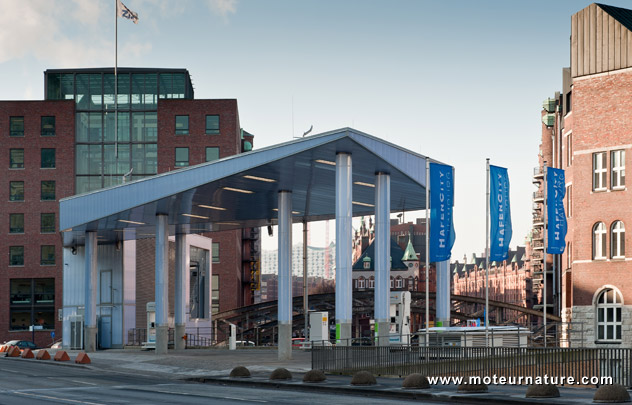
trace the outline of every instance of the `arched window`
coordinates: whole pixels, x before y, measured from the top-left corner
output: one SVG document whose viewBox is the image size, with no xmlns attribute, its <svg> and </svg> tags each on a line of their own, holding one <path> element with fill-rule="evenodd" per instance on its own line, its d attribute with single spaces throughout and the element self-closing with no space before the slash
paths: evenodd
<svg viewBox="0 0 632 405">
<path fill-rule="evenodd" d="M 593 260 L 606 259 L 606 228 L 603 222 L 597 222 L 593 227 Z"/>
<path fill-rule="evenodd" d="M 625 258 L 625 230 L 624 225 L 622 221 L 615 221 L 611 227 L 611 257 L 614 259 L 618 259 Z"/>
<path fill-rule="evenodd" d="M 623 302 L 620 293 L 614 289 L 610 288 L 606 288 L 601 292 L 596 301 L 597 329 L 597 341 L 617 341 L 621 340 L 622 317 L 622 310 Z"/>
<path fill-rule="evenodd" d="M 401 276 L 397 276 L 396 281 L 396 288 L 401 289 L 399 288 L 403 288 L 403 280 Z"/>
<path fill-rule="evenodd" d="M 358 280 L 358 288 L 363 289 L 365 288 L 365 278 L 361 276 Z"/>
</svg>

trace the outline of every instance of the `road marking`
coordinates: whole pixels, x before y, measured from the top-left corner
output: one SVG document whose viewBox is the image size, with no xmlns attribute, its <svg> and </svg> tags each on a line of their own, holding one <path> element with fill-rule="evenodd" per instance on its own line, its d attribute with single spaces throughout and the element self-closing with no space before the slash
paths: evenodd
<svg viewBox="0 0 632 405">
<path fill-rule="evenodd" d="M 63 401 L 82 404 L 91 405 L 105 405 L 107 404 L 82 401 L 69 399 L 44 395 L 40 395 L 22 392 L 13 392 L 14 394 L 28 396 L 54 400 Z"/>
<path fill-rule="evenodd" d="M 70 380 L 70 381 L 83 384 L 92 385 L 97 385 L 96 383 L 84 382 L 85 381 L 74 380 Z"/>
<path fill-rule="evenodd" d="M 151 390 L 151 392 L 155 392 L 168 394 L 182 396 L 192 396 L 208 398 L 220 399 L 224 399 L 238 401 L 250 402 L 265 403 L 270 402 L 265 400 L 249 399 L 233 397 L 218 396 L 200 395 L 202 394 L 187 393 L 170 391 L 160 390 Z M 145 390 L 140 390 L 143 391 Z"/>
</svg>

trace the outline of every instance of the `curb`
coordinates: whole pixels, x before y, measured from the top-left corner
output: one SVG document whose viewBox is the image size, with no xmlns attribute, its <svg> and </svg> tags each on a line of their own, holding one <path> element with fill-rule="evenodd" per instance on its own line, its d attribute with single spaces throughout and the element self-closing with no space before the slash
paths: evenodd
<svg viewBox="0 0 632 405">
<path fill-rule="evenodd" d="M 90 369 L 95 369 L 92 367 L 80 364 L 77 364 L 73 362 L 65 362 L 53 361 L 51 356 L 51 360 L 47 361 L 32 359 L 23 359 L 19 357 L 14 358 L 8 357 L 3 357 L 2 360 L 15 361 L 28 361 L 33 363 L 42 364 L 46 364 L 58 366 L 62 366 L 79 368 Z"/>
<path fill-rule="evenodd" d="M 266 378 L 260 377 L 241 378 L 239 379 L 227 377 L 193 377 L 182 379 L 187 381 L 210 384 L 229 385 L 280 389 L 292 391 L 316 391 L 337 394 L 377 397 L 407 400 L 421 400 L 454 403 L 476 403 L 501 404 L 517 404 L 552 403 L 549 398 L 540 399 L 511 396 L 494 393 L 474 394 L 463 394 L 455 392 L 439 391 L 435 388 L 420 390 L 393 388 L 378 384 L 369 388 L 365 386 L 361 387 L 356 387 L 349 385 L 324 385 L 328 382 L 316 383 L 304 383 L 300 380 L 293 380 L 285 382 L 279 381 L 271 381 Z M 577 398 L 559 398 L 553 403 L 568 404 L 577 404 Z"/>
</svg>

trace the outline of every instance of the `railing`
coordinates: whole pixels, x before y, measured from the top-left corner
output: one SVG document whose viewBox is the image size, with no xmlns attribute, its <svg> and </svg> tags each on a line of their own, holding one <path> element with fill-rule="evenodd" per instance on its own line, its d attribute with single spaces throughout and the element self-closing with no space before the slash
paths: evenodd
<svg viewBox="0 0 632 405">
<path fill-rule="evenodd" d="M 534 177 L 537 176 L 543 176 L 544 174 L 544 172 L 542 168 L 540 167 L 534 167 L 533 173 Z"/>
<path fill-rule="evenodd" d="M 544 197 L 544 193 L 541 191 L 537 191 L 533 193 L 533 200 L 537 200 L 545 198 Z"/>
<path fill-rule="evenodd" d="M 467 376 L 529 377 L 534 378 L 546 375 L 572 377 L 578 382 L 583 377 L 612 377 L 612 382 L 628 387 L 632 386 L 631 372 L 632 362 L 632 349 L 614 348 L 601 349 L 593 348 L 565 348 L 477 347 L 427 347 L 411 345 L 401 346 L 325 346 L 313 345 L 312 350 L 312 368 L 338 374 L 351 374 L 360 370 L 366 370 L 378 375 L 405 376 L 415 372 L 430 376 Z"/>
<path fill-rule="evenodd" d="M 141 346 L 147 342 L 147 330 L 144 328 L 133 328 L 128 330 L 128 341 L 127 345 L 132 346 Z M 170 328 L 168 331 L 168 344 L 173 346 L 174 342 L 174 330 Z"/>
</svg>

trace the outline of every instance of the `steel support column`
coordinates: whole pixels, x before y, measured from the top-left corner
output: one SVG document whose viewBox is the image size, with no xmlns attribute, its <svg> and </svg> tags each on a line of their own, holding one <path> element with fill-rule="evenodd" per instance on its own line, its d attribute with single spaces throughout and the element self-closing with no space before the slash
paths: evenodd
<svg viewBox="0 0 632 405">
<path fill-rule="evenodd" d="M 374 312 L 377 341 L 380 346 L 389 345 L 390 319 L 390 256 L 391 258 L 390 246 L 390 175 L 386 173 L 377 173 L 375 180 L 375 259 L 374 267 L 375 271 Z"/>
<path fill-rule="evenodd" d="M 292 192 L 283 190 L 278 192 L 278 323 L 279 327 L 278 346 L 278 360 L 288 360 L 292 358 L 292 250 Z"/>
<path fill-rule="evenodd" d="M 185 315 L 185 303 L 186 291 L 185 293 L 187 271 L 189 264 L 189 253 L 187 250 L 187 241 L 186 234 L 180 233 L 176 233 L 175 240 L 175 301 L 174 305 L 175 315 L 175 325 L 174 348 L 177 350 L 185 350 L 186 342 L 184 338 L 186 322 Z"/>
<path fill-rule="evenodd" d="M 84 331 L 84 350 L 87 352 L 95 352 L 97 348 L 96 339 L 97 341 L 97 322 L 96 309 L 97 287 L 97 232 L 90 231 L 85 233 L 85 288 Z"/>
<path fill-rule="evenodd" d="M 352 198 L 352 158 L 350 153 L 337 153 L 336 158 L 336 205 L 335 209 L 336 219 L 336 281 L 335 292 L 336 314 L 336 338 L 339 344 L 343 345 L 350 344 L 352 315 Z"/>
<path fill-rule="evenodd" d="M 444 327 L 450 326 L 450 281 L 449 260 L 436 263 L 436 275 L 437 279 L 436 290 L 436 322 L 435 326 L 439 326 L 437 322 L 441 322 Z"/>
<path fill-rule="evenodd" d="M 169 307 L 168 300 L 169 296 L 168 291 L 168 216 L 163 214 L 157 214 L 156 219 L 155 242 L 155 303 L 156 341 L 155 354 L 166 354 L 168 350 L 168 315 Z"/>
</svg>

